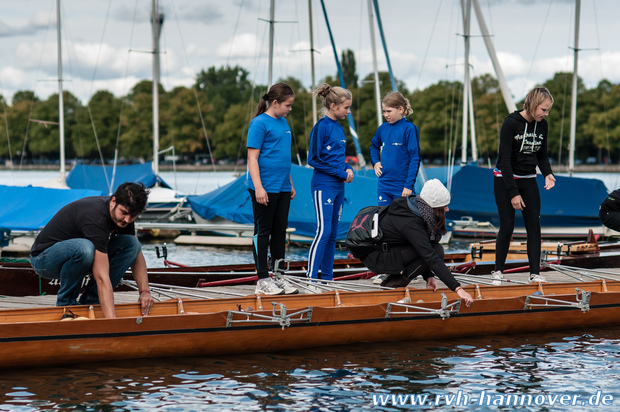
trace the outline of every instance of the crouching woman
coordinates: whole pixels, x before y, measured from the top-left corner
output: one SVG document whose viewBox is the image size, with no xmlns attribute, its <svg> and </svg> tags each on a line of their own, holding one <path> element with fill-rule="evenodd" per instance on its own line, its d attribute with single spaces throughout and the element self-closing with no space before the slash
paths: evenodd
<svg viewBox="0 0 620 412">
<path fill-rule="evenodd" d="M 420 274 L 425 279 L 427 288 L 437 290 L 436 276 L 462 299 L 469 308 L 474 299 L 463 289 L 444 262 L 444 250 L 440 243 L 441 238 L 446 232 L 445 216 L 450 200 L 450 193 L 438 179 L 433 179 L 426 182 L 419 196 L 413 195 L 396 198 L 380 216 L 378 225 L 383 234 L 380 243 L 370 246 L 351 247 L 351 253 L 375 273 L 388 274 L 388 278 L 382 282 L 382 286 L 395 287 L 403 287 Z"/>
</svg>

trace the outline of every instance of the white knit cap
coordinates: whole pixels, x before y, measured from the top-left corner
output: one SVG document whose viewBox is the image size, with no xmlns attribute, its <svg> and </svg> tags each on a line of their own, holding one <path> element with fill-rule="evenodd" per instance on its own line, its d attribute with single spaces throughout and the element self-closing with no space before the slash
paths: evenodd
<svg viewBox="0 0 620 412">
<path fill-rule="evenodd" d="M 421 191 L 419 196 L 430 206 L 434 208 L 447 206 L 450 202 L 451 198 L 450 194 L 446 187 L 437 179 L 431 179 L 426 182 L 423 187 Z"/>
</svg>

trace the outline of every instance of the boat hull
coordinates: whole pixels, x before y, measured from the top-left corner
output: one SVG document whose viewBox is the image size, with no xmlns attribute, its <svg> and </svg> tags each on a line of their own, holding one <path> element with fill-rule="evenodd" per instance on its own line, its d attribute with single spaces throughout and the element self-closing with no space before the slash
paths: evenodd
<svg viewBox="0 0 620 412">
<path fill-rule="evenodd" d="M 149 281 L 154 284 L 188 287 L 207 287 L 212 286 L 254 284 L 257 278 L 254 264 L 149 268 Z M 44 279 L 39 277 L 28 263 L 1 263 L 0 268 L 0 295 L 17 296 L 34 296 L 46 294 L 57 294 L 59 287 L 58 279 Z M 620 251 L 615 243 L 613 247 L 601 246 L 600 252 L 572 254 L 558 258 L 550 255 L 549 261 L 562 265 L 585 268 L 601 268 L 620 267 Z M 494 269 L 493 252 L 485 249 L 485 255 L 474 260 L 469 252 L 446 253 L 445 262 L 452 267 L 453 273 L 488 274 Z M 334 264 L 334 278 L 343 280 L 353 277 L 360 279 L 368 279 L 376 274 L 370 271 L 357 259 L 335 259 Z M 505 262 L 505 272 L 518 271 L 528 271 L 526 253 L 512 256 Z M 307 261 L 291 261 L 289 275 L 305 276 Z M 116 290 L 123 291 L 132 290 L 125 286 L 119 286 Z M 124 278 L 129 281 L 134 279 L 129 271 Z"/>
<path fill-rule="evenodd" d="M 620 325 L 620 281 L 565 284 L 471 287 L 465 288 L 477 299 L 469 309 L 463 306 L 443 318 L 439 312 L 448 304 L 460 304 L 457 295 L 448 290 L 442 290 L 447 299 L 442 307 L 441 293 L 423 290 L 400 289 L 376 292 L 332 292 L 316 295 L 280 296 L 262 300 L 256 296 L 224 299 L 183 301 L 177 300 L 156 303 L 151 316 L 141 318 L 138 304 L 117 305 L 117 319 L 102 319 L 98 308 L 91 311 L 86 307 L 71 307 L 74 314 L 95 319 L 59 321 L 63 308 L 0 310 L 0 368 L 35 367 L 84 362 L 140 358 L 184 356 L 204 356 L 243 353 L 267 352 L 356 343 L 460 338 L 472 336 L 516 334 L 574 328 Z M 526 305 L 545 295 L 564 303 L 559 306 L 544 304 L 532 308 Z M 404 308 L 394 304 L 405 297 L 416 303 Z M 278 300 L 274 310 L 271 302 Z M 575 288 L 581 289 L 581 299 Z"/>
</svg>

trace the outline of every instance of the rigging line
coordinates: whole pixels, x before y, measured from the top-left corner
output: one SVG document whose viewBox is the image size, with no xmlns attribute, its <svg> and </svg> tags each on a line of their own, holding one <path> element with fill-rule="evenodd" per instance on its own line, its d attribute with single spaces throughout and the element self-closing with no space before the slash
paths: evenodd
<svg viewBox="0 0 620 412">
<path fill-rule="evenodd" d="M 564 92 L 562 102 L 562 106 L 560 126 L 560 138 L 558 148 L 558 164 L 561 165 L 562 163 L 562 151 L 563 139 L 564 125 L 566 114 L 566 103 L 567 99 L 566 98 L 568 86 L 568 82 L 569 76 L 564 72 Z"/>
<path fill-rule="evenodd" d="M 77 76 L 72 76 L 77 79 L 82 79 L 80 67 L 73 48 L 67 48 L 68 61 L 74 65 Z M 95 126 L 94 121 L 90 107 L 87 100 L 86 108 L 89 115 L 97 147 L 103 163 L 101 148 Z M 77 126 L 77 137 L 80 150 L 84 151 L 82 141 L 81 129 L 78 121 L 77 110 L 76 106 L 75 111 L 76 114 L 75 119 Z M 72 33 L 69 28 L 66 20 L 62 27 L 66 34 L 65 38 L 69 39 L 69 43 L 74 44 Z M 104 176 L 108 185 L 108 189 L 111 187 L 108 179 L 107 172 L 104 167 Z M 81 86 L 83 95 L 85 93 L 83 82 L 79 82 Z M 63 2 L 61 3 L 62 13 L 65 15 Z M 70 73 L 73 74 L 72 65 L 70 65 L 69 68 Z M 76 98 L 76 102 L 80 100 Z"/>
<path fill-rule="evenodd" d="M 294 10 L 295 20 L 288 23 L 295 23 L 294 26 L 291 26 L 291 32 L 289 36 L 289 50 L 293 50 L 294 34 L 296 25 L 299 40 L 301 38 L 300 34 L 298 14 L 297 1 L 292 4 L 294 4 Z M 287 116 L 287 120 L 290 124 L 291 132 L 291 136 L 293 140 L 295 147 L 295 153 L 298 154 L 299 153 L 299 149 L 297 140 L 295 130 L 294 116 L 290 115 L 291 116 Z M 290 66 L 292 59 L 286 59 L 285 69 L 281 69 L 283 73 L 290 73 Z M 302 74 L 302 78 L 299 82 L 303 84 L 303 64 L 300 64 L 300 68 L 299 72 Z M 296 156 L 300 165 L 302 165 L 300 161 L 299 156 Z M 305 105 L 302 98 L 302 104 L 305 110 Z M 279 59 L 281 63 L 284 59 Z M 301 63 L 301 56 L 299 56 L 300 62 Z M 289 74 L 288 78 L 292 78 Z M 280 62 L 280 67 L 282 65 Z M 274 40 L 275 42 L 275 35 Z"/>
<path fill-rule="evenodd" d="M 321 0 L 321 4 L 325 22 L 329 35 L 331 46 L 338 71 L 338 75 L 341 87 L 346 88 L 339 58 L 337 52 L 335 43 L 329 22 L 324 0 Z M 349 128 L 356 150 L 358 161 L 358 165 L 362 168 L 366 167 L 366 163 L 362 153 L 352 114 L 350 112 L 347 117 Z"/>
<path fill-rule="evenodd" d="M 484 152 L 488 160 L 489 157 L 489 152 L 488 145 L 489 147 L 486 131 L 486 124 L 483 116 L 474 116 L 474 124 L 477 123 L 476 130 L 481 131 L 482 137 L 484 144 Z M 478 113 L 478 109 L 480 106 L 478 101 L 473 94 L 474 90 L 475 90 L 473 86 L 469 89 L 472 94 L 472 107 L 473 113 Z M 476 141 L 471 143 L 479 146 L 479 139 L 477 134 L 476 136 Z M 480 92 L 482 96 L 488 93 L 486 89 Z M 476 79 L 475 78 L 474 71 L 472 65 L 472 78 Z M 482 160 L 480 157 L 480 151 L 478 151 L 478 160 Z M 496 96 L 496 92 L 492 94 Z"/>
<path fill-rule="evenodd" d="M 86 108 L 89 116 L 99 154 L 103 166 L 105 166 L 101 147 L 95 125 L 94 120 L 88 100 L 87 101 Z M 77 75 L 76 78 L 82 78 L 79 64 L 75 54 L 73 49 L 67 47 L 67 52 L 69 56 L 69 62 L 73 62 L 76 68 Z M 71 44 L 75 44 L 73 37 L 66 21 L 63 27 L 67 35 L 66 38 L 69 39 Z M 83 155 L 84 150 L 82 145 L 81 129 L 78 124 L 77 130 L 78 142 Z M 103 167 L 103 171 L 106 182 L 108 186 L 108 191 L 111 192 L 110 185 L 110 181 L 105 167 Z M 106 17 L 106 23 L 104 23 L 104 28 L 107 23 L 107 18 L 109 14 L 110 7 L 110 3 L 108 3 L 108 9 Z M 79 82 L 82 88 L 82 92 L 84 93 L 83 83 Z M 69 71 L 73 74 L 72 67 L 70 64 Z M 64 7 L 61 2 L 61 6 L 64 14 Z M 92 97 L 89 90 L 89 98 Z M 95 67 L 98 65 L 95 62 Z M 77 124 L 77 117 L 76 122 Z"/>
<path fill-rule="evenodd" d="M 448 91 L 447 87 L 444 87 L 444 106 L 443 110 L 444 124 L 444 137 L 443 141 L 444 145 L 443 156 L 443 163 L 447 165 L 448 163 L 448 125 L 450 124 L 448 114 Z"/>
<path fill-rule="evenodd" d="M 494 99 L 495 101 L 495 124 L 496 134 L 495 137 L 497 138 L 492 141 L 499 141 L 500 137 L 501 130 L 500 126 L 499 105 L 500 107 L 499 100 L 499 96 L 496 90 Z M 487 142 L 487 153 L 488 167 L 491 168 L 491 144 Z"/>
<path fill-rule="evenodd" d="M 316 51 L 315 58 L 315 79 L 324 79 L 328 76 L 324 74 L 326 68 L 322 60 L 323 56 L 318 45 L 325 43 L 322 40 L 322 34 L 323 30 L 319 30 L 318 27 L 320 23 L 319 15 L 320 17 L 320 10 L 316 7 L 312 7 L 312 14 L 313 34 L 314 51 Z M 320 82 L 320 81 L 315 84 L 315 89 Z M 312 96 L 311 98 L 316 100 L 316 97 Z M 309 0 L 312 1 L 316 3 L 316 0 Z M 310 92 L 313 93 L 314 89 Z M 319 111 L 320 109 L 316 110 Z M 317 115 L 318 118 L 318 112 Z"/>
<path fill-rule="evenodd" d="M 398 89 L 396 82 L 394 78 L 390 59 L 387 45 L 385 39 L 382 21 L 378 4 L 378 0 L 373 0 L 373 4 L 376 17 L 377 24 L 379 31 L 383 47 L 387 65 L 389 75 L 391 84 L 393 91 L 397 91 Z"/>
<path fill-rule="evenodd" d="M 364 16 L 363 11 L 364 8 L 362 4 L 363 0 L 359 0 L 359 11 L 360 9 L 359 16 L 359 33 L 362 33 L 362 29 L 363 23 L 362 21 Z M 361 81 L 358 73 L 358 78 L 354 85 L 355 88 L 357 88 L 357 108 L 361 107 L 360 85 Z M 362 54 L 362 50 L 361 52 L 362 44 L 362 38 L 361 34 L 358 38 L 358 55 L 357 53 L 358 59 Z M 356 129 L 359 130 L 360 126 L 360 119 L 358 115 L 355 123 Z M 342 49 L 343 60 L 345 51 Z M 358 71 L 357 68 L 357 61 L 356 64 L 356 71 Z"/>
<path fill-rule="evenodd" d="M 164 92 L 164 102 L 167 103 L 168 123 L 166 130 L 168 136 L 169 136 L 171 143 L 170 145 L 165 144 L 164 147 L 172 147 L 172 156 L 174 183 L 175 193 L 178 186 L 176 169 L 175 148 L 175 136 L 173 124 L 171 104 L 171 97 L 169 93 L 166 93 L 162 85 Z M 164 62 L 166 83 L 172 92 L 173 87 L 170 79 L 170 71 L 168 65 L 167 52 L 164 52 Z M 164 50 L 167 50 L 167 31 L 162 31 L 163 36 Z M 161 181 L 160 176 L 156 176 L 157 181 Z M 153 156 L 159 156 L 160 153 L 153 153 Z M 166 136 L 160 136 L 161 138 Z"/>
<path fill-rule="evenodd" d="M 501 129 L 500 124 L 500 117 L 499 112 L 500 114 L 499 107 L 500 107 L 499 98 L 497 91 L 494 93 L 495 109 L 495 124 L 497 141 L 499 141 Z M 492 16 L 491 9 L 491 0 L 488 0 L 487 3 L 489 19 L 489 25 L 492 33 L 494 33 L 494 29 Z M 490 148 L 491 146 L 488 141 L 486 144 L 487 162 L 488 167 L 491 168 L 491 152 Z"/>
<path fill-rule="evenodd" d="M 26 126 L 26 130 L 22 147 L 19 166 L 18 170 L 22 171 L 21 170 L 26 152 L 26 148 L 30 125 L 34 108 L 36 84 L 39 81 L 38 78 L 41 67 L 42 58 L 45 47 L 48 32 L 51 25 L 52 27 L 52 17 L 54 14 L 54 2 L 50 2 L 51 7 L 49 12 L 48 23 L 45 29 L 43 41 L 41 51 L 37 65 L 34 84 L 30 102 L 30 106 L 28 116 L 28 120 Z"/>
<path fill-rule="evenodd" d="M 203 111 L 200 104 L 200 100 L 197 92 L 196 87 L 192 87 L 193 92 L 197 107 L 198 112 L 208 151 L 213 171 L 215 171 L 215 166 L 210 142 Z M 183 51 L 183 55 L 185 59 L 185 64 L 188 70 L 193 71 L 190 66 L 189 61 L 186 50 L 187 51 L 182 33 L 180 29 L 180 23 L 178 19 L 178 15 L 174 1 L 172 1 L 172 5 L 173 13 L 176 23 Z M 200 175 L 200 173 L 196 181 L 196 185 L 194 191 L 195 194 L 196 192 Z"/>
<path fill-rule="evenodd" d="M 103 43 L 103 38 L 107 24 L 111 7 L 111 0 L 109 0 L 106 12 L 106 16 L 104 20 L 104 25 L 95 63 L 91 85 L 86 102 L 86 106 L 98 151 L 103 167 L 105 164 L 101 146 L 90 105 L 90 100 L 92 97 L 92 88 L 94 84 L 101 48 L 101 44 Z M 111 186 L 107 172 L 104 166 L 103 171 L 108 188 L 109 193 L 112 194 Z M 78 123 L 77 131 L 78 135 L 78 140 L 83 156 L 84 152 L 80 130 L 79 123 Z M 77 60 L 73 54 L 73 60 L 78 74 L 78 78 L 82 78 L 80 71 L 80 67 Z M 71 33 L 66 24 L 62 26 L 67 30 L 68 38 L 73 39 Z M 83 87 L 82 81 L 80 84 Z M 72 40 L 71 43 L 75 43 Z"/>
<path fill-rule="evenodd" d="M 260 46 L 257 53 L 255 57 L 253 71 L 254 74 L 252 82 L 256 86 L 256 80 L 259 76 L 259 62 L 261 59 L 264 44 L 269 30 L 269 26 L 265 25 L 262 38 L 260 42 Z M 261 18 L 257 16 L 256 25 L 256 38 L 258 41 L 259 37 L 260 24 Z M 261 11 L 260 7 L 257 14 L 259 16 Z"/>
<path fill-rule="evenodd" d="M 307 136 L 309 132 L 308 131 L 307 116 L 303 115 L 303 124 L 304 130 L 303 137 Z M 302 80 L 301 85 L 303 89 L 303 81 L 304 65 L 302 61 L 301 53 L 298 53 L 299 61 L 299 65 L 301 69 L 302 76 Z M 295 139 L 296 151 L 296 155 L 299 165 L 302 166 L 301 159 L 299 155 L 299 149 L 297 139 Z M 302 97 L 301 100 L 303 113 L 305 114 L 307 109 L 306 106 L 306 99 Z M 298 22 L 299 20 L 299 11 L 297 6 L 298 2 L 295 2 L 295 17 Z M 301 42 L 301 30 L 299 22 L 297 25 L 298 37 L 300 44 Z M 306 141 L 306 147 L 308 147 L 307 140 Z M 309 52 L 314 53 L 314 51 L 312 50 Z M 301 89 L 300 94 L 301 96 Z"/>
<path fill-rule="evenodd" d="M 249 128 L 249 124 L 254 115 L 256 106 L 254 104 L 254 100 L 253 100 L 255 88 L 255 84 L 252 82 L 252 89 L 250 94 L 250 98 L 244 111 L 245 115 L 244 122 L 244 126 L 241 132 L 241 136 L 239 139 L 239 144 L 237 154 L 237 159 L 240 159 L 243 148 L 243 144 L 245 140 L 242 136 L 247 136 L 246 127 Z M 237 172 L 238 163 L 235 163 L 234 172 Z M 263 95 L 262 90 L 259 94 Z"/>
<path fill-rule="evenodd" d="M 598 21 L 596 5 L 596 1 L 594 0 L 593 3 L 595 23 L 596 30 L 597 44 L 597 48 L 599 55 L 600 70 L 601 76 L 600 74 L 601 79 L 604 79 L 603 67 L 601 49 L 600 44 L 600 37 Z M 601 96 L 601 100 L 603 107 L 603 116 L 605 128 L 605 137 L 607 153 L 607 158 L 611 160 L 611 151 L 609 139 L 609 135 L 607 113 L 606 106 L 604 96 Z M 604 93 L 604 91 L 601 92 Z"/>
<path fill-rule="evenodd" d="M 108 21 L 111 5 L 112 0 L 109 0 L 107 8 L 102 31 L 98 51 L 97 49 L 97 54 L 94 67 L 91 84 L 91 88 L 89 92 L 89 96 L 92 96 L 92 90 L 95 81 L 98 64 L 99 59 L 101 52 L 101 47 L 103 43 L 105 33 Z"/>
<path fill-rule="evenodd" d="M 260 46 L 254 60 L 254 64 L 252 72 L 250 73 L 251 81 L 251 90 L 247 108 L 243 131 L 239 141 L 238 158 L 243 150 L 243 144 L 247 136 L 245 132 L 246 128 L 251 120 L 254 112 L 253 108 L 254 96 L 257 89 L 257 82 L 259 67 L 259 61 L 261 58 L 266 36 L 269 30 L 269 25 L 266 25 L 264 29 L 262 38 L 260 42 Z M 261 9 L 260 6 L 263 2 L 259 2 L 259 7 L 257 11 L 256 25 L 255 28 L 255 37 L 258 41 L 259 37 L 260 23 L 262 21 L 269 21 L 260 18 Z M 259 95 L 262 95 L 262 86 L 260 90 Z M 249 174 L 249 171 L 246 166 L 246 170 Z"/>
<path fill-rule="evenodd" d="M 229 49 L 226 60 L 225 67 L 227 67 L 229 63 L 230 56 L 232 52 L 232 47 L 234 43 L 234 40 L 239 23 L 240 18 L 242 9 L 243 9 L 244 0 L 241 0 L 239 7 L 239 10 L 237 14 L 237 18 L 235 24 L 232 37 L 231 36 L 231 40 Z"/>
<path fill-rule="evenodd" d="M 532 69 L 534 65 L 537 52 L 542 40 L 542 36 L 548 20 L 553 2 L 553 0 L 550 0 L 548 9 L 544 19 L 540 34 L 539 33 L 538 41 L 535 48 L 531 63 L 526 76 L 524 87 L 522 94 L 527 94 L 528 85 L 527 85 Z"/>
<path fill-rule="evenodd" d="M 491 6 L 491 0 L 488 0 L 487 3 L 489 19 L 490 33 L 494 33 L 495 32 L 494 30 L 492 17 Z"/>
<path fill-rule="evenodd" d="M 246 130 L 249 128 L 249 124 L 254 115 L 253 104 L 253 100 L 255 92 L 257 88 L 256 80 L 259 76 L 259 62 L 261 59 L 263 47 L 265 43 L 265 39 L 269 31 L 269 25 L 266 25 L 264 29 L 262 39 L 260 43 L 260 47 L 256 56 L 254 63 L 253 73 L 254 73 L 251 83 L 252 87 L 246 113 L 242 134 L 239 140 L 238 158 L 242 150 L 244 141 L 247 139 L 247 134 Z M 256 39 L 258 39 L 260 21 L 267 21 L 257 16 L 256 25 Z M 263 88 L 261 86 L 259 95 L 263 95 Z M 260 17 L 260 6 L 256 13 Z M 246 172 L 249 172 L 246 165 Z M 264 90 L 265 94 L 268 90 Z"/>
<path fill-rule="evenodd" d="M 4 113 L 5 129 L 7 138 L 7 142 L 10 164 L 11 162 L 11 171 L 13 168 L 13 163 L 11 149 L 10 137 L 8 125 L 8 121 L 6 107 L 5 100 L 3 92 L 3 87 L 2 82 L 0 77 L 0 100 L 2 101 L 3 113 Z"/>
<path fill-rule="evenodd" d="M 102 32 L 98 51 L 95 63 L 95 67 L 93 73 L 91 84 L 91 88 L 89 91 L 89 97 L 87 101 L 87 109 L 91 123 L 100 158 L 102 163 L 104 175 L 110 192 L 111 192 L 110 184 L 108 180 L 107 172 L 105 169 L 105 165 L 102 150 L 98 136 L 95 124 L 90 105 L 90 102 L 93 95 L 92 92 L 96 76 L 96 72 L 101 51 L 101 46 L 103 43 L 104 36 L 106 29 L 109 17 L 111 6 L 111 0 L 109 0 L 107 8 Z M 81 138 L 80 141 L 81 144 Z"/>
<path fill-rule="evenodd" d="M 285 53 L 274 53 L 274 59 L 276 59 L 281 73 L 287 73 L 286 77 L 292 77 L 287 74 L 292 71 L 290 67 L 290 59 L 281 57 Z M 294 21 L 273 21 L 275 32 L 275 23 L 292 23 L 291 31 L 288 37 L 289 43 L 288 49 L 289 51 L 293 49 L 294 33 L 294 26 L 299 24 L 297 20 Z M 274 33 L 274 51 L 277 50 L 276 44 L 277 38 Z M 295 11 L 297 2 L 295 0 Z"/>
<path fill-rule="evenodd" d="M 458 128 L 457 130 L 458 125 L 455 126 L 455 118 L 458 114 L 458 104 L 455 111 L 455 103 L 457 90 L 456 73 L 456 63 L 451 66 L 453 71 L 451 84 L 452 86 L 452 93 L 450 105 L 449 134 L 448 134 L 446 155 L 448 156 L 447 163 L 449 166 L 450 173 L 448 175 L 448 188 L 450 191 L 451 183 L 451 177 L 456 155 L 456 139 Z M 459 20 L 457 7 L 453 4 L 451 10 L 450 27 L 453 27 L 455 17 L 459 23 Z M 452 62 L 456 62 L 457 48 L 456 44 L 458 40 L 458 35 L 453 37 L 454 45 L 454 54 L 452 58 Z M 446 54 L 449 55 L 451 44 L 450 38 L 448 36 L 448 46 L 446 49 Z M 450 67 L 446 64 L 446 73 Z M 445 61 L 451 61 L 447 56 Z"/>
<path fill-rule="evenodd" d="M 134 30 L 137 14 L 138 0 L 135 0 L 134 5 L 134 9 L 131 28 L 130 31 L 129 43 L 129 47 L 127 53 L 127 57 L 122 90 L 123 96 L 127 96 L 127 82 L 128 74 L 131 52 L 131 48 L 133 40 Z M 114 148 L 114 164 L 116 164 L 118 159 L 120 139 L 121 134 L 123 113 L 123 109 L 125 105 L 126 98 L 121 97 L 120 102 L 119 119 L 118 123 L 116 140 Z M 102 166 L 106 166 L 105 165 L 102 158 Z"/>
<path fill-rule="evenodd" d="M 571 41 L 571 29 L 567 33 L 567 38 L 566 43 L 569 45 L 567 50 L 564 75 L 564 89 L 562 102 L 562 106 L 560 128 L 560 137 L 558 149 L 558 164 L 561 165 L 562 163 L 563 137 L 564 129 L 564 125 L 566 117 L 566 107 L 568 90 L 569 82 L 569 75 L 573 71 L 568 72 L 571 61 L 570 43 Z M 570 19 L 570 24 L 572 25 L 574 20 Z M 572 15 L 574 15 L 574 9 L 573 7 Z"/>
<path fill-rule="evenodd" d="M 443 0 L 440 0 L 439 3 L 431 31 L 430 35 L 421 65 L 416 86 L 416 91 L 419 87 L 423 71 L 430 47 L 431 41 L 432 40 L 437 23 Z M 386 51 L 387 54 L 387 48 Z"/>
<path fill-rule="evenodd" d="M 239 145 L 237 155 L 237 159 L 241 158 L 241 153 L 243 149 L 243 145 L 247 138 L 247 129 L 249 128 L 249 124 L 254 114 L 254 96 L 257 89 L 256 79 L 258 78 L 259 66 L 259 62 L 261 59 L 264 43 L 270 27 L 266 24 L 258 52 L 255 57 L 253 70 L 249 75 L 254 78 L 250 81 L 252 87 L 248 103 L 245 113 L 244 125 L 239 140 Z M 266 21 L 257 16 L 256 23 L 256 39 L 258 39 L 260 21 Z M 269 91 L 265 89 L 263 93 L 263 86 L 261 86 L 259 95 L 261 95 Z M 260 6 L 256 14 L 260 17 Z M 238 166 L 235 163 L 235 172 Z M 246 172 L 249 173 L 249 171 L 246 165 Z"/>
</svg>

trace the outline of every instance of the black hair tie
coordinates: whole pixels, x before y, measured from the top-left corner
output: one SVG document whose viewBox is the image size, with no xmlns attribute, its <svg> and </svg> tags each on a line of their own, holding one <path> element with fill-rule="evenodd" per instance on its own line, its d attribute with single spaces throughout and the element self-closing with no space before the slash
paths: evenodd
<svg viewBox="0 0 620 412">
<path fill-rule="evenodd" d="M 268 94 L 264 94 L 262 97 L 263 100 L 267 102 L 269 101 L 269 97 Z"/>
</svg>

